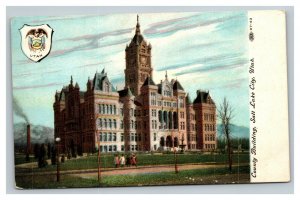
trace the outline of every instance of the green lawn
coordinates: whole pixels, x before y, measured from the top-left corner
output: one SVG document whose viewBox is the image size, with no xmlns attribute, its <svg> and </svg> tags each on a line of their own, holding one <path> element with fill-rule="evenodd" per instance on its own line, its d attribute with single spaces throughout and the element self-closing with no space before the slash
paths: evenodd
<svg viewBox="0 0 300 200">
<path fill-rule="evenodd" d="M 130 186 L 153 185 L 192 184 L 205 184 L 228 183 L 248 183 L 250 179 L 249 172 L 250 171 L 249 166 L 243 166 L 241 167 L 233 167 L 232 173 L 228 173 L 228 168 L 217 168 L 189 170 L 183 170 L 176 174 L 173 172 L 165 172 L 146 174 L 118 175 L 106 176 L 102 177 L 100 187 L 118 186 Z M 56 182 L 56 175 L 51 175 L 47 176 L 36 176 L 16 177 L 16 182 L 18 187 L 30 189 L 37 188 L 65 188 L 88 187 L 99 187 L 99 184 L 96 176 L 91 178 L 85 178 L 77 177 L 69 175 L 62 175 L 60 184 Z"/>
<path fill-rule="evenodd" d="M 34 162 L 36 161 L 33 155 L 30 155 L 29 160 L 30 161 L 26 161 L 25 157 L 26 158 L 27 157 L 23 154 L 16 154 L 15 157 L 15 165 L 21 164 L 25 163 Z"/>
<path fill-rule="evenodd" d="M 215 155 L 207 154 L 177 154 L 178 164 L 191 163 L 207 163 L 211 162 L 222 163 L 227 163 L 227 154 L 219 154 Z M 65 170 L 88 169 L 92 169 L 97 168 L 97 155 L 92 155 L 92 156 L 75 159 L 67 160 L 63 163 L 61 163 L 61 170 Z M 174 154 L 150 155 L 152 154 L 137 154 L 138 166 L 151 165 L 174 164 Z M 109 168 L 114 167 L 113 155 L 109 154 L 102 154 L 101 157 L 101 168 Z M 233 163 L 249 163 L 249 154 L 233 154 Z M 39 169 L 33 169 L 39 171 L 49 171 L 56 170 L 56 165 L 48 165 L 47 167 Z"/>
</svg>

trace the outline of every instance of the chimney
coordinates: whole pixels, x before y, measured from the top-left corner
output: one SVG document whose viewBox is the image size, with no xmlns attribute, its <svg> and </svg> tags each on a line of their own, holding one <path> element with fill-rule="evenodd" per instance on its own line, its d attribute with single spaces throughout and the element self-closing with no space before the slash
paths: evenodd
<svg viewBox="0 0 300 200">
<path fill-rule="evenodd" d="M 31 148 L 31 143 L 30 139 L 31 139 L 30 124 L 28 124 L 27 127 L 27 149 L 26 153 L 29 154 L 30 154 Z"/>
</svg>

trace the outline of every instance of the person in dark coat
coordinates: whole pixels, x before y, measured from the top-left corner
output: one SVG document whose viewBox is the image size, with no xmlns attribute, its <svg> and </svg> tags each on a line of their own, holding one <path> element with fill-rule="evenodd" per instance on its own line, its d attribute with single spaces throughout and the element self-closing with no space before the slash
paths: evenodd
<svg viewBox="0 0 300 200">
<path fill-rule="evenodd" d="M 131 164 L 131 159 L 127 153 L 126 158 L 126 165 L 128 168 Z"/>
</svg>

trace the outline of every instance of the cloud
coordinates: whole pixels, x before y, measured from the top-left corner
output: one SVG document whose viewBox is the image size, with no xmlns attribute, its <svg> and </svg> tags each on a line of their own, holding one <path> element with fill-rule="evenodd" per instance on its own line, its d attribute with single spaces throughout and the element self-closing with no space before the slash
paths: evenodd
<svg viewBox="0 0 300 200">
<path fill-rule="evenodd" d="M 43 73 L 44 74 L 57 73 L 63 70 L 58 70 L 43 72 L 36 72 L 36 69 L 35 72 L 31 72 L 18 74 L 14 74 L 13 77 L 16 78 L 21 78 L 30 76 L 35 75 L 39 75 Z"/>
<path fill-rule="evenodd" d="M 172 35 L 178 31 L 183 30 L 187 30 L 192 29 L 196 27 L 201 27 L 210 25 L 215 24 L 222 23 L 229 20 L 241 18 L 241 15 L 231 15 L 223 17 L 217 17 L 219 18 L 201 20 L 202 13 L 198 15 L 194 15 L 189 17 L 185 17 L 169 20 L 163 21 L 158 23 L 150 24 L 149 28 L 145 29 L 143 33 L 147 35 L 147 37 L 160 37 Z"/>
<path fill-rule="evenodd" d="M 74 37 L 64 38 L 56 41 L 67 41 L 65 40 L 74 41 L 78 41 L 83 40 L 94 41 L 99 39 L 103 39 L 104 37 L 113 36 L 118 36 L 131 33 L 134 29 L 135 28 L 128 28 L 124 29 L 120 29 L 106 32 L 93 34 L 83 35 Z"/>
<path fill-rule="evenodd" d="M 42 88 L 55 86 L 59 85 L 63 85 L 63 83 L 50 83 L 48 84 L 35 85 L 29 86 L 16 86 L 12 88 L 15 90 L 20 90 L 29 89 Z"/>
<path fill-rule="evenodd" d="M 45 18 L 36 20 L 32 20 L 31 23 L 39 23 L 53 21 L 51 22 L 55 21 L 68 20 L 73 20 L 84 19 L 98 17 L 102 15 L 85 15 L 77 16 L 79 15 L 74 16 L 70 15 L 71 16 L 52 16 Z"/>
<path fill-rule="evenodd" d="M 227 70 L 236 68 L 243 67 L 243 65 L 248 63 L 248 59 L 238 59 L 227 63 L 209 64 L 198 67 L 193 68 L 195 69 L 183 70 L 174 74 L 177 76 L 188 74 L 191 74 L 197 72 L 210 72 L 223 70 Z"/>
<path fill-rule="evenodd" d="M 225 53 L 227 54 L 223 54 L 208 56 L 199 59 L 195 59 L 190 61 L 181 63 L 179 64 L 175 64 L 164 67 L 159 67 L 158 66 L 157 71 L 174 70 L 175 69 L 188 67 L 193 65 L 197 65 L 209 64 L 219 62 L 223 62 L 226 60 L 231 59 L 235 59 L 243 56 L 245 54 L 241 53 Z"/>
</svg>

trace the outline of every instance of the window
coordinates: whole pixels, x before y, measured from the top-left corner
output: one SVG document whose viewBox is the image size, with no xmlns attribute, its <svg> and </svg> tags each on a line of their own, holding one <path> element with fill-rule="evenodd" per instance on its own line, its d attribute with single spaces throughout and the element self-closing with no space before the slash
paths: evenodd
<svg viewBox="0 0 300 200">
<path fill-rule="evenodd" d="M 158 140 L 157 139 L 157 135 L 158 134 L 154 133 L 154 141 Z"/>
<path fill-rule="evenodd" d="M 112 133 L 109 133 L 108 137 L 108 141 L 112 141 Z"/>
<path fill-rule="evenodd" d="M 115 145 L 113 145 L 113 151 L 116 152 L 117 150 L 117 146 Z"/>
<path fill-rule="evenodd" d="M 109 119 L 109 126 L 110 130 L 112 127 L 112 121 L 113 120 Z"/>
<path fill-rule="evenodd" d="M 117 114 L 116 111 L 116 106 L 114 104 L 113 108 L 113 112 L 115 116 Z"/>
<path fill-rule="evenodd" d="M 121 145 L 121 151 L 124 151 L 125 150 L 124 145 Z"/>
<path fill-rule="evenodd" d="M 113 120 L 114 128 L 116 129 L 117 128 L 117 124 L 116 119 Z"/>
<path fill-rule="evenodd" d="M 103 138 L 104 136 L 103 141 L 107 141 L 107 133 L 104 133 L 103 136 Z"/>
<path fill-rule="evenodd" d="M 104 119 L 104 127 L 107 128 L 107 121 L 108 120 Z"/>
<path fill-rule="evenodd" d="M 130 116 L 133 116 L 133 109 L 131 107 L 130 112 Z"/>
<path fill-rule="evenodd" d="M 121 140 L 123 143 L 124 139 L 124 133 L 121 133 Z"/>
<path fill-rule="evenodd" d="M 116 133 L 113 133 L 113 141 L 116 141 L 117 139 Z"/>
<path fill-rule="evenodd" d="M 133 133 L 129 134 L 131 135 L 131 137 L 130 141 L 134 141 L 135 137 L 134 139 L 134 134 Z"/>
<path fill-rule="evenodd" d="M 100 133 L 99 136 L 99 141 L 102 141 L 102 133 Z"/>
<path fill-rule="evenodd" d="M 112 145 L 109 145 L 109 152 L 112 152 Z"/>
<path fill-rule="evenodd" d="M 122 130 L 124 127 L 123 120 L 121 120 L 120 127 Z"/>
<path fill-rule="evenodd" d="M 102 119 L 100 118 L 98 122 L 98 125 L 101 129 L 102 127 Z"/>
<path fill-rule="evenodd" d="M 107 92 L 109 92 L 109 83 L 106 82 L 105 85 L 104 91 Z"/>
<path fill-rule="evenodd" d="M 113 108 L 111 104 L 110 107 L 110 114 L 113 114 Z"/>
</svg>

